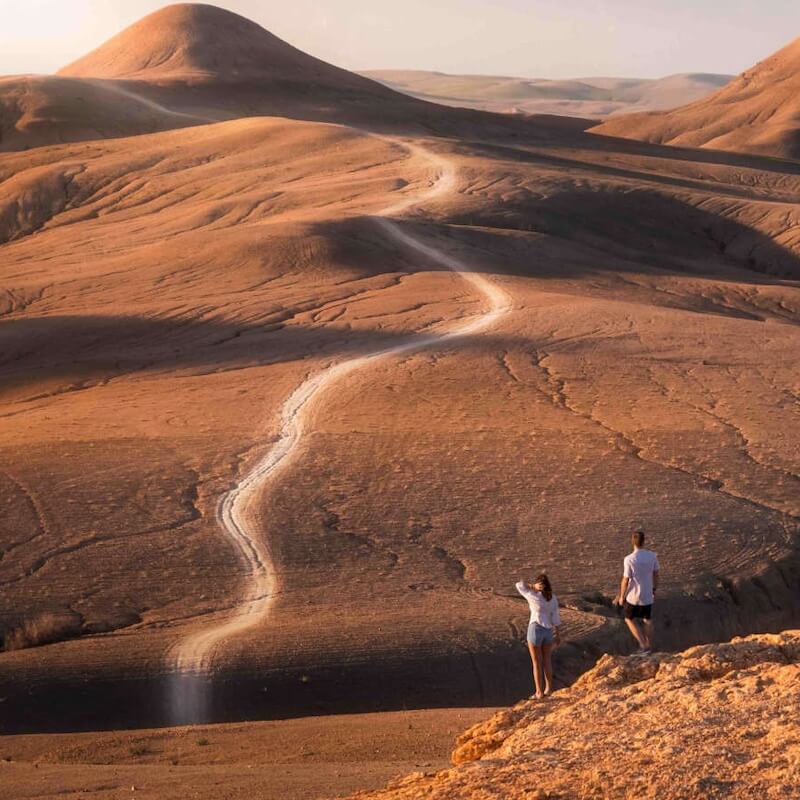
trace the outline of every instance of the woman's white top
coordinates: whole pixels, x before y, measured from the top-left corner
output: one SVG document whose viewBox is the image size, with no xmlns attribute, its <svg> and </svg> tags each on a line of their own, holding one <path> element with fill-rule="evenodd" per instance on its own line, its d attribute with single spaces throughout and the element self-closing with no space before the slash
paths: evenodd
<svg viewBox="0 0 800 800">
<path fill-rule="evenodd" d="M 521 580 L 516 585 L 517 590 L 528 602 L 530 609 L 530 623 L 535 623 L 546 628 L 552 628 L 561 624 L 557 598 L 554 594 L 548 602 L 545 598 L 543 594 L 527 587 Z"/>
</svg>

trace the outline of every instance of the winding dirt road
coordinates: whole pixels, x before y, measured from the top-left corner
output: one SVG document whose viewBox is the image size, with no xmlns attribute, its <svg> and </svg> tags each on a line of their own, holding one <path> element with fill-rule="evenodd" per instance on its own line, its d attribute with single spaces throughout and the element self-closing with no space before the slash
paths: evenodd
<svg viewBox="0 0 800 800">
<path fill-rule="evenodd" d="M 282 405 L 278 438 L 268 451 L 221 500 L 217 514 L 221 527 L 235 545 L 246 568 L 246 585 L 241 602 L 229 617 L 183 639 L 168 654 L 168 667 L 171 677 L 168 702 L 172 724 L 195 724 L 207 721 L 210 686 L 208 682 L 215 654 L 227 639 L 243 633 L 257 624 L 269 613 L 279 582 L 272 563 L 268 546 L 249 513 L 252 502 L 268 481 L 289 464 L 304 433 L 307 411 L 323 392 L 345 376 L 380 359 L 441 344 L 486 330 L 511 309 L 510 298 L 502 289 L 483 276 L 471 271 L 457 259 L 408 233 L 391 219 L 412 208 L 455 192 L 457 188 L 457 171 L 452 162 L 420 145 L 390 140 L 406 149 L 410 157 L 426 161 L 435 176 L 429 189 L 420 194 L 408 196 L 378 212 L 374 219 L 395 242 L 457 273 L 474 286 L 486 300 L 487 308 L 477 316 L 470 317 L 447 331 L 410 336 L 399 344 L 334 364 L 307 378 Z"/>
</svg>

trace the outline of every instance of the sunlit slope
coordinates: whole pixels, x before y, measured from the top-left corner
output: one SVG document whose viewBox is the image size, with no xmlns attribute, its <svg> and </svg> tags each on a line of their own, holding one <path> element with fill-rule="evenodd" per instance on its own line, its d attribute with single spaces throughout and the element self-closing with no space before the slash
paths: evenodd
<svg viewBox="0 0 800 800">
<path fill-rule="evenodd" d="M 429 658 L 458 658 L 463 647 L 477 654 L 477 672 L 459 671 L 448 691 L 495 692 L 510 676 L 489 655 L 522 633 L 525 611 L 514 598 L 513 582 L 520 575 L 546 568 L 568 606 L 588 614 L 566 612 L 570 636 L 611 644 L 613 627 L 600 600 L 614 591 L 631 526 L 643 526 L 670 565 L 662 644 L 724 635 L 738 626 L 757 625 L 758 608 L 769 608 L 760 624 L 771 624 L 792 608 L 783 575 L 793 570 L 798 514 L 796 374 L 798 291 L 796 283 L 764 275 L 773 243 L 761 254 L 760 241 L 774 242 L 799 184 L 782 176 L 614 153 L 618 174 L 608 171 L 588 140 L 583 147 L 559 147 L 557 164 L 547 148 L 522 152 L 481 146 L 461 155 L 462 190 L 440 213 L 451 223 L 429 229 L 432 243 L 449 247 L 491 275 L 514 299 L 514 312 L 487 335 L 435 354 L 420 353 L 355 377 L 321 408 L 301 461 L 278 480 L 262 514 L 265 525 L 279 532 L 272 545 L 284 583 L 271 624 L 265 625 L 256 654 L 247 641 L 234 646 L 231 658 L 265 669 L 277 666 L 268 643 L 296 649 L 295 664 L 310 664 L 323 647 L 346 664 L 367 646 L 387 672 L 401 659 Z M 771 207 L 770 192 L 787 203 L 776 208 L 769 236 L 754 226 Z M 781 251 L 781 268 L 796 274 L 796 243 Z M 298 535 L 286 535 L 299 508 L 305 509 Z M 747 583 L 756 574 L 772 602 Z M 697 604 L 710 603 L 715 615 L 702 614 Z M 765 182 L 758 192 L 746 187 L 749 180 Z M 706 228 L 721 232 L 721 248 Z"/>
<path fill-rule="evenodd" d="M 343 89 L 361 90 L 385 97 L 392 94 L 369 80 L 321 61 L 291 46 L 257 24 L 237 14 L 215 6 L 197 3 L 182 3 L 168 6 L 147 16 L 115 36 L 95 50 L 60 70 L 61 76 L 134 80 L 230 83 L 280 83 L 328 85 Z"/>
<path fill-rule="evenodd" d="M 784 48 L 740 75 L 728 85 L 709 97 L 668 113 L 638 115 L 610 120 L 593 129 L 598 133 L 667 144 L 754 153 L 786 158 L 800 158 L 800 39 L 796 39 Z"/>
</svg>

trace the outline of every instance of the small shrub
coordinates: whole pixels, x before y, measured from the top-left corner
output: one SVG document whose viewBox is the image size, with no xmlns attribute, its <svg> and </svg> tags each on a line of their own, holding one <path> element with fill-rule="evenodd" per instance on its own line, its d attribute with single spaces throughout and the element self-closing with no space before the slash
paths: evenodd
<svg viewBox="0 0 800 800">
<path fill-rule="evenodd" d="M 205 738 L 201 738 L 197 740 L 197 745 L 200 746 L 205 746 L 209 745 L 209 740 Z"/>
<path fill-rule="evenodd" d="M 145 745 L 130 745 L 129 750 L 130 754 L 134 756 L 142 756 L 149 755 L 152 751 Z"/>
<path fill-rule="evenodd" d="M 65 640 L 79 636 L 82 631 L 82 624 L 80 616 L 74 613 L 64 612 L 43 612 L 23 622 L 5 634 L 4 647 L 6 651 L 19 650 L 43 645 Z"/>
</svg>

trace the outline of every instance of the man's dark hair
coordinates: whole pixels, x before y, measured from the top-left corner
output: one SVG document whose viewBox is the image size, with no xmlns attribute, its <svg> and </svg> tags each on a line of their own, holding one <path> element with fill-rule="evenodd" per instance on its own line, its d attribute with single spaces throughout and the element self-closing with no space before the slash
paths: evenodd
<svg viewBox="0 0 800 800">
<path fill-rule="evenodd" d="M 645 535 L 643 531 L 638 530 L 633 533 L 631 538 L 633 546 L 637 548 L 643 547 L 645 540 Z"/>
</svg>

